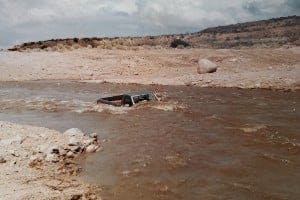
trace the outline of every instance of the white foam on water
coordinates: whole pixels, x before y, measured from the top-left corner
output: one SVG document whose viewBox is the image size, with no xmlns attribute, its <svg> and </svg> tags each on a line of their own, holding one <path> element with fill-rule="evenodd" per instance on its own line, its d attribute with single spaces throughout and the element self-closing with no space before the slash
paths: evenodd
<svg viewBox="0 0 300 200">
<path fill-rule="evenodd" d="M 181 110 L 187 108 L 183 105 L 178 104 L 180 103 L 174 101 L 162 102 L 163 101 L 155 102 L 142 102 L 132 107 L 116 107 L 111 105 L 103 104 L 97 104 L 94 102 L 85 101 L 78 99 L 60 99 L 55 97 L 43 96 L 35 96 L 22 99 L 19 99 L 16 96 L 12 97 L 0 98 L 0 109 L 5 110 L 41 110 L 49 112 L 69 111 L 72 112 L 81 113 L 96 112 L 101 113 L 103 112 L 111 114 L 115 114 L 119 115 L 128 113 L 128 111 L 133 110 L 149 108 L 152 108 L 164 111 L 176 111 Z"/>
<path fill-rule="evenodd" d="M 176 111 L 186 109 L 186 106 L 182 105 L 181 105 L 177 102 L 169 101 L 171 102 L 160 102 L 157 104 L 151 104 L 150 107 L 160 110 L 167 111 Z"/>
</svg>

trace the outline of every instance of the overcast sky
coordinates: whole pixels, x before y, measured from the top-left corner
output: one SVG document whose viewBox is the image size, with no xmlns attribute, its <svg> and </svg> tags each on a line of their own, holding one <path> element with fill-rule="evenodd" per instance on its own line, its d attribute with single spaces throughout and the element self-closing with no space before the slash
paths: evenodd
<svg viewBox="0 0 300 200">
<path fill-rule="evenodd" d="M 174 33 L 182 33 L 198 31 L 211 26 L 224 25 L 241 22 L 284 16 L 300 14 L 300 0 L 0 0 L 0 47 L 5 47 L 26 41 L 35 41 L 56 38 L 97 36 L 98 37 L 107 36 L 111 37 L 118 36 L 151 35 Z"/>
</svg>

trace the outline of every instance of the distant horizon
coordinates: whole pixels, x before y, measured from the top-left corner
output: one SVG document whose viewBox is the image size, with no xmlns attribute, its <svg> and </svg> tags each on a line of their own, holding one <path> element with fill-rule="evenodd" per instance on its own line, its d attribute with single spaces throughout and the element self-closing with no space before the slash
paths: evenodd
<svg viewBox="0 0 300 200">
<path fill-rule="evenodd" d="M 42 40 L 25 41 L 21 43 L 15 44 L 12 45 L 20 45 L 26 43 L 43 41 L 58 40 L 62 39 L 63 40 L 71 39 L 76 38 L 80 39 L 85 38 L 112 38 L 110 39 L 119 38 L 125 38 L 144 37 L 151 37 L 151 36 L 155 37 L 173 35 L 179 35 L 192 34 L 197 33 L 209 28 L 213 28 L 217 27 L 234 25 L 238 24 L 242 24 L 250 22 L 254 22 L 265 21 L 273 19 L 287 18 L 292 17 L 300 17 L 297 15 L 293 15 L 289 16 L 284 16 L 273 18 L 264 19 L 253 21 L 238 22 L 233 24 L 221 25 L 214 26 L 212 27 L 207 27 L 197 31 L 197 30 L 193 32 L 179 33 L 171 33 L 152 35 L 137 35 L 119 36 L 100 36 L 102 37 L 96 36 L 77 37 L 76 36 L 74 37 L 56 38 L 50 38 Z M 0 47 L 1 48 L 8 48 L 13 46 L 8 46 L 6 47 Z"/>
<path fill-rule="evenodd" d="M 300 12 L 300 3 L 296 0 L 229 0 L 220 2 L 215 0 L 208 2 L 201 0 L 196 1 L 192 0 L 166 0 L 162 1 L 156 0 L 149 1 L 145 0 L 82 0 L 78 1 L 58 0 L 30 0 L 24 1 L 18 0 L 12 1 L 0 0 L 0 48 L 6 48 L 27 42 L 41 41 L 55 39 L 94 37 L 102 38 L 105 37 L 111 38 L 118 37 L 138 37 L 182 34 L 199 32 L 207 28 L 269 19 L 292 16 L 298 16 Z"/>
</svg>

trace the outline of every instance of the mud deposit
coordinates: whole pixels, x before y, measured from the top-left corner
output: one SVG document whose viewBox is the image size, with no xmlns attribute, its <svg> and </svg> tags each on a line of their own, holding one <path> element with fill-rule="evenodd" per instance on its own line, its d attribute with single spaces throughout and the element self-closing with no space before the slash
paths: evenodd
<svg viewBox="0 0 300 200">
<path fill-rule="evenodd" d="M 83 171 L 79 178 L 93 184 L 101 185 L 103 189 L 100 195 L 105 199 L 232 199 L 298 199 L 300 195 L 299 189 L 300 179 L 300 138 L 299 131 L 300 105 L 300 92 L 277 92 L 261 90 L 218 89 L 171 86 L 151 86 L 107 84 L 91 84 L 72 82 L 38 82 L 8 83 L 0 83 L 0 120 L 42 126 L 62 131 L 72 127 L 77 127 L 86 132 L 98 132 L 103 140 L 102 144 L 103 150 L 80 161 Z M 162 102 L 141 104 L 132 108 L 118 108 L 95 104 L 96 99 L 102 96 L 140 90 L 151 90 L 159 92 L 162 97 Z"/>
</svg>

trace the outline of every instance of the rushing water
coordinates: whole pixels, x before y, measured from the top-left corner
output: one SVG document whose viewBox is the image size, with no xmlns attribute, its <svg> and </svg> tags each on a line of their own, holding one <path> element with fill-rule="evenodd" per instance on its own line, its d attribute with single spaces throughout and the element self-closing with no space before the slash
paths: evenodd
<svg viewBox="0 0 300 200">
<path fill-rule="evenodd" d="M 103 151 L 91 155 L 80 161 L 83 171 L 80 178 L 90 183 L 97 184 L 103 187 L 101 195 L 104 199 L 229 199 L 298 199 L 300 195 L 300 127 L 299 123 L 300 115 L 299 106 L 300 92 L 278 92 L 262 90 L 216 89 L 209 88 L 205 89 L 191 87 L 167 86 L 154 86 L 103 84 L 88 84 L 72 82 L 26 82 L 22 83 L 0 83 L 0 120 L 7 120 L 22 123 L 48 127 L 62 131 L 75 126 L 87 132 L 97 132 L 102 139 Z M 140 90 L 149 90 L 156 91 L 163 97 L 161 102 L 144 103 L 131 108 L 117 108 L 110 106 L 95 104 L 96 99 L 100 96 Z"/>
</svg>

